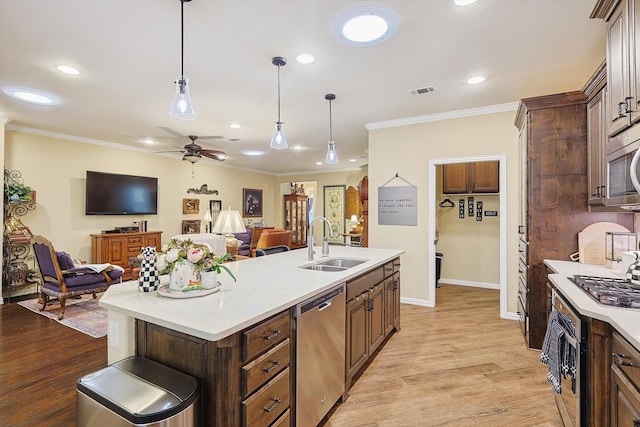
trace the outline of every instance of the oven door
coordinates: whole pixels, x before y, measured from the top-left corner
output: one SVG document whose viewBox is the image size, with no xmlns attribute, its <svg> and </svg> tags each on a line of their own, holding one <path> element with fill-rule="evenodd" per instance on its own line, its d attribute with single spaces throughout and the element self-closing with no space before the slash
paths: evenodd
<svg viewBox="0 0 640 427">
<path fill-rule="evenodd" d="M 586 399 L 587 401 L 586 384 L 586 340 L 581 336 L 586 326 L 584 321 L 576 311 L 554 290 L 552 294 L 552 309 L 567 315 L 570 318 L 576 329 L 576 340 L 567 339 L 567 343 L 576 349 L 576 373 L 575 388 L 572 384 L 571 378 L 562 378 L 561 383 L 562 394 L 555 394 L 555 400 L 565 427 L 579 427 L 588 425 L 587 421 L 588 417 Z"/>
<path fill-rule="evenodd" d="M 640 174 L 640 140 L 636 140 L 613 151 L 607 150 L 607 172 L 608 180 L 606 205 L 611 206 L 640 205 L 640 182 L 639 178 Z"/>
</svg>

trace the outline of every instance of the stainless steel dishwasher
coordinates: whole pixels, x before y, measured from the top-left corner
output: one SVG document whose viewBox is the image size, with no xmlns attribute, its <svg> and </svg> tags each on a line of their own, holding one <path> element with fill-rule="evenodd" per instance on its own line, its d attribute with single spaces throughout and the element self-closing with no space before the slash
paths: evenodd
<svg viewBox="0 0 640 427">
<path fill-rule="evenodd" d="M 344 393 L 345 383 L 345 318 L 346 308 L 345 283 L 297 305 L 295 312 L 295 322 L 297 343 L 296 348 L 296 426 L 316 426 Z"/>
</svg>

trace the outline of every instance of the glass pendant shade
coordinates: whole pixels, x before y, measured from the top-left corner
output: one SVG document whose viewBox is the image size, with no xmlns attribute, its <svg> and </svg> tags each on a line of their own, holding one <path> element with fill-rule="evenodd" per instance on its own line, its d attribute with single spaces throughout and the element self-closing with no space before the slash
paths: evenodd
<svg viewBox="0 0 640 427">
<path fill-rule="evenodd" d="M 176 119 L 183 120 L 194 120 L 196 116 L 189 93 L 188 79 L 183 76 L 178 76 L 176 82 L 176 91 L 170 109 L 170 116 Z"/>
<path fill-rule="evenodd" d="M 329 165 L 337 164 L 339 161 L 337 153 L 335 149 L 335 142 L 333 141 L 329 141 L 328 144 L 328 149 L 325 161 L 326 164 L 331 164 Z"/>
<path fill-rule="evenodd" d="M 282 122 L 276 122 L 276 129 L 273 135 L 271 140 L 270 147 L 274 149 L 279 150 L 287 149 L 288 146 L 285 135 L 282 129 Z"/>
</svg>

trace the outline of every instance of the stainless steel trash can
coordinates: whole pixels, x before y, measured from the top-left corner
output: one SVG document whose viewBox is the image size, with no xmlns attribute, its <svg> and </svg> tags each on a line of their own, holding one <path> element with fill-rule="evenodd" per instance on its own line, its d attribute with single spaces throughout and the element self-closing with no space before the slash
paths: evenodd
<svg viewBox="0 0 640 427">
<path fill-rule="evenodd" d="M 108 426 L 112 427 L 145 426 L 180 427 L 197 426 L 199 421 L 199 383 L 195 378 L 156 362 L 142 357 L 132 357 L 121 361 L 83 377 L 77 381 L 77 427 Z"/>
</svg>

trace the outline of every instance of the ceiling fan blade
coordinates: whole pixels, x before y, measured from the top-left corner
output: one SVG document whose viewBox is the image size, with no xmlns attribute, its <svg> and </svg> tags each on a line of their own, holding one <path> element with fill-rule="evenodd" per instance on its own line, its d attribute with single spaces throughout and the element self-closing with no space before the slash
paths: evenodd
<svg viewBox="0 0 640 427">
<path fill-rule="evenodd" d="M 212 153 L 208 151 L 203 151 L 201 154 L 202 156 L 216 160 L 220 161 L 224 161 L 225 159 L 225 158 L 218 154 Z"/>
<path fill-rule="evenodd" d="M 224 151 L 209 149 L 202 149 L 202 152 L 203 154 L 208 153 L 221 155 L 225 155 L 226 154 Z"/>
</svg>

